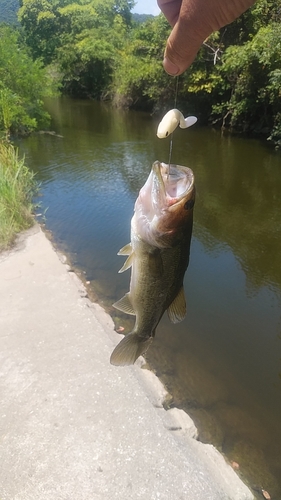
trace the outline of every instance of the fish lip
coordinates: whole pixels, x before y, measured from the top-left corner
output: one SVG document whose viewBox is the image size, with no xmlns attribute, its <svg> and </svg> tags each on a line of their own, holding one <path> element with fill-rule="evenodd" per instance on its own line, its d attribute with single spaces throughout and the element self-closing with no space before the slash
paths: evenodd
<svg viewBox="0 0 281 500">
<path fill-rule="evenodd" d="M 157 159 L 152 166 L 153 172 L 158 182 L 157 183 L 158 188 L 157 195 L 157 201 L 155 198 L 155 204 L 158 204 L 161 200 L 162 208 L 168 208 L 176 207 L 183 199 L 187 197 L 189 193 L 192 194 L 194 187 L 194 176 L 193 172 L 189 167 L 183 166 L 176 164 L 171 164 L 169 165 L 163 162 L 159 162 Z M 185 190 L 173 197 L 168 191 L 167 181 L 164 177 L 170 170 L 169 177 L 170 180 L 173 176 L 173 171 L 178 173 L 182 171 L 182 178 L 187 181 L 187 185 Z M 176 181 L 176 185 L 180 179 L 180 175 Z"/>
</svg>

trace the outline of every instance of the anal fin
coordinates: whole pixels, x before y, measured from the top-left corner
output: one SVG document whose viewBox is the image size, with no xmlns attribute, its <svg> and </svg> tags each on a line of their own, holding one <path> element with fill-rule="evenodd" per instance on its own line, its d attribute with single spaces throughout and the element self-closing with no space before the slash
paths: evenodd
<svg viewBox="0 0 281 500">
<path fill-rule="evenodd" d="M 113 304 L 113 307 L 127 314 L 131 315 L 135 315 L 135 312 L 133 308 L 129 297 L 129 293 L 128 293 L 119 300 Z"/>
<path fill-rule="evenodd" d="M 174 300 L 169 307 L 167 311 L 168 316 L 171 322 L 176 323 L 177 323 L 183 320 L 186 314 L 186 304 L 184 291 L 183 286 L 179 290 L 178 294 Z"/>
</svg>

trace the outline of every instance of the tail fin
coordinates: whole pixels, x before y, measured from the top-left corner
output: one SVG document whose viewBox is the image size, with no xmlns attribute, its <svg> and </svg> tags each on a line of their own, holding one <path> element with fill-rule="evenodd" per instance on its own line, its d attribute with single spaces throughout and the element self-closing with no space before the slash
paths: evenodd
<svg viewBox="0 0 281 500">
<path fill-rule="evenodd" d="M 121 366 L 132 365 L 140 355 L 144 354 L 148 348 L 153 339 L 153 337 L 144 338 L 139 336 L 136 332 L 131 332 L 123 338 L 119 344 L 115 348 L 111 355 L 110 360 L 111 365 Z"/>
</svg>

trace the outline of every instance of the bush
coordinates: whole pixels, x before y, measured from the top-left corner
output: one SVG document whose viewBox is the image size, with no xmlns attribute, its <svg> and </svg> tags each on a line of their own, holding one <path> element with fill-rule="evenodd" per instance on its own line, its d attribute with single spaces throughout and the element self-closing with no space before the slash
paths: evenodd
<svg viewBox="0 0 281 500">
<path fill-rule="evenodd" d="M 0 141 L 0 251 L 8 247 L 14 240 L 16 233 L 33 225 L 32 207 L 32 198 L 37 188 L 33 173 L 25 166 L 24 159 L 18 157 L 18 151 L 8 142 L 4 141 Z"/>
</svg>

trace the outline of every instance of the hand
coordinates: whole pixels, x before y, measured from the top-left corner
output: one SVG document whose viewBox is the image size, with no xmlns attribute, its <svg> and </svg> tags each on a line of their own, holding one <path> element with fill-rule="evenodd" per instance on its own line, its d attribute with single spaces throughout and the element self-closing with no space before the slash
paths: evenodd
<svg viewBox="0 0 281 500">
<path fill-rule="evenodd" d="M 159 7 L 173 28 L 173 29 L 167 41 L 163 64 L 165 71 L 173 76 L 183 73 L 191 64 L 195 58 L 200 47 L 206 38 L 213 32 L 232 22 L 256 2 L 254 0 L 157 0 Z"/>
</svg>

